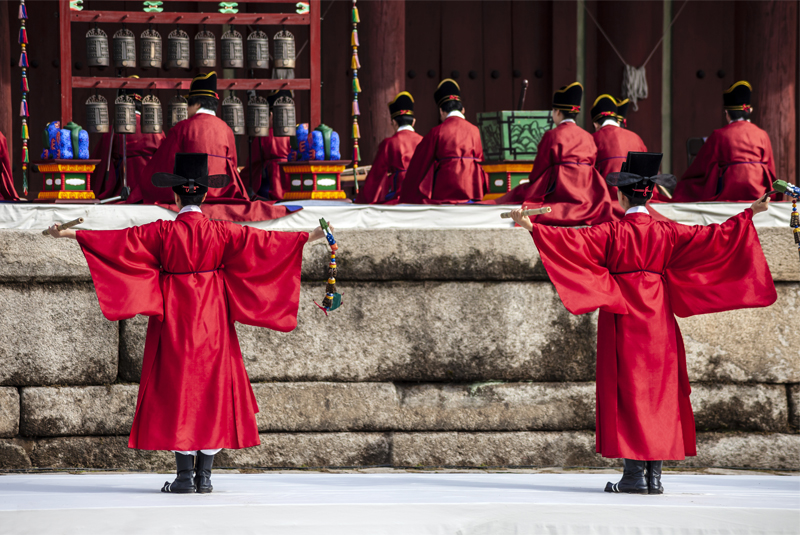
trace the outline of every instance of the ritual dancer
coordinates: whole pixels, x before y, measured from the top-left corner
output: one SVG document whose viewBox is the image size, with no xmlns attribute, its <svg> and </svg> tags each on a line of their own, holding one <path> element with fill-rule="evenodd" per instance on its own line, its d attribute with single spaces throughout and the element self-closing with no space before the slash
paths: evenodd
<svg viewBox="0 0 800 535">
<path fill-rule="evenodd" d="M 434 96 L 442 123 L 431 130 L 419 143 L 410 162 L 400 189 L 399 203 L 424 204 L 453 204 L 482 199 L 487 185 L 487 177 L 479 163 L 484 159 L 479 129 L 466 120 L 458 84 L 453 79 L 444 79 L 438 86 Z"/>
<path fill-rule="evenodd" d="M 188 118 L 179 122 L 172 128 L 144 171 L 143 176 L 150 177 L 157 173 L 170 173 L 176 153 L 208 153 L 208 164 L 211 175 L 224 174 L 230 177 L 230 183 L 218 191 L 209 191 L 208 202 L 216 202 L 222 199 L 250 200 L 237 170 L 237 155 L 234 135 L 230 127 L 221 119 L 215 116 L 219 103 L 219 97 L 217 93 L 217 76 L 215 72 L 197 75 L 192 81 L 188 98 Z M 168 204 L 173 203 L 173 198 L 168 191 L 157 187 L 148 182 L 140 181 L 137 188 L 132 190 L 128 202 L 136 202 Z"/>
<path fill-rule="evenodd" d="M 355 202 L 362 204 L 381 204 L 396 200 L 399 189 L 405 178 L 408 167 L 418 145 L 423 138 L 415 132 L 414 100 L 411 94 L 405 91 L 400 93 L 388 104 L 391 121 L 395 134 L 383 140 L 379 146 L 370 171 L 363 185 L 359 190 Z"/>
<path fill-rule="evenodd" d="M 15 189 L 10 158 L 8 148 L 7 139 L 0 131 L 0 200 L 5 201 L 19 201 L 20 199 Z"/>
<path fill-rule="evenodd" d="M 289 90 L 276 90 L 268 94 L 266 98 L 269 106 L 269 136 L 257 138 L 255 146 L 251 145 L 252 156 L 248 161 L 248 166 L 240 173 L 244 180 L 252 180 L 252 188 L 260 198 L 282 201 L 284 194 L 289 187 L 286 176 L 279 163 L 288 161 L 288 156 L 291 150 L 291 137 L 274 137 L 272 124 L 273 118 L 273 107 L 277 99 L 283 97 L 294 98 L 294 93 Z"/>
<path fill-rule="evenodd" d="M 770 138 L 766 132 L 750 122 L 752 86 L 746 81 L 738 81 L 723 93 L 723 103 L 727 125 L 714 131 L 708 138 L 693 161 L 676 186 L 671 202 L 696 202 L 709 201 L 728 202 L 745 201 L 762 196 L 771 189 L 771 185 L 775 178 L 775 166 Z"/>
<path fill-rule="evenodd" d="M 136 134 L 115 134 L 113 128 L 102 136 L 100 143 L 96 145 L 92 158 L 101 160 L 100 164 L 96 166 L 91 179 L 92 188 L 97 198 L 102 199 L 119 196 L 123 185 L 123 143 L 125 143 L 125 160 L 127 164 L 126 175 L 129 189 L 138 189 L 140 181 L 149 180 L 149 175 L 145 175 L 145 169 L 166 136 L 163 132 L 155 134 L 141 134 L 141 119 L 143 94 L 140 90 L 123 88 L 117 91 L 117 97 L 124 95 L 130 96 L 134 100 L 135 108 Z M 135 75 L 128 78 L 139 78 Z"/>
<path fill-rule="evenodd" d="M 209 220 L 199 208 L 210 188 L 223 188 L 229 180 L 228 175 L 209 175 L 207 154 L 176 154 L 173 173 L 157 173 L 151 178 L 154 186 L 172 190 L 175 203 L 182 207 L 176 221 L 160 221 L 122 230 L 104 231 L 59 230 L 57 224 L 50 228 L 50 235 L 77 239 L 87 260 L 103 314 L 111 321 L 129 319 L 138 314 L 149 316 L 139 394 L 128 447 L 146 450 L 170 450 L 176 453 L 177 479 L 164 485 L 161 491 L 179 493 L 208 493 L 213 490 L 210 479 L 214 456 L 221 448 L 240 449 L 260 444 L 255 415 L 259 410 L 242 359 L 234 322 L 287 332 L 296 328 L 303 244 L 325 237 L 320 227 L 313 232 L 270 232 L 226 222 Z"/>
<path fill-rule="evenodd" d="M 575 82 L 559 89 L 553 96 L 552 113 L 555 128 L 545 132 L 538 146 L 532 170 L 529 176 L 529 183 L 520 184 L 505 195 L 485 204 L 527 204 L 534 208 L 546 204 L 552 208 L 552 212 L 535 217 L 537 222 L 565 226 L 596 224 L 614 220 L 612 200 L 604 180 L 595 167 L 597 151 L 593 136 L 575 124 L 575 118 L 580 111 L 583 89 L 581 83 Z"/>
<path fill-rule="evenodd" d="M 683 341 L 676 318 L 744 308 L 768 306 L 777 300 L 776 290 L 751 218 L 769 207 L 765 197 L 721 225 L 690 226 L 652 220 L 643 206 L 657 184 L 668 185 L 675 177 L 657 174 L 662 154 L 630 153 L 622 173 L 608 175 L 609 184 L 618 187 L 618 200 L 627 210 L 623 220 L 581 229 L 554 228 L 533 223 L 518 209 L 511 213 L 516 223 L 530 231 L 543 263 L 565 307 L 573 314 L 585 314 L 599 308 L 596 383 L 596 451 L 606 458 L 623 458 L 624 472 L 620 482 L 607 484 L 605 492 L 645 494 L 662 494 L 661 471 L 663 460 L 681 460 L 696 455 L 695 429 Z"/>
</svg>

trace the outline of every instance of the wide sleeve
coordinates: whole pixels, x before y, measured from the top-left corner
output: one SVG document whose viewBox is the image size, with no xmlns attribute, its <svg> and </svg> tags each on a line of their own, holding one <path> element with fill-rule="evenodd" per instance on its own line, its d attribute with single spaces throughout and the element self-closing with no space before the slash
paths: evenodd
<svg viewBox="0 0 800 535">
<path fill-rule="evenodd" d="M 383 200 L 380 195 L 384 192 L 383 186 L 386 182 L 389 169 L 388 162 L 388 138 L 382 141 L 379 147 L 371 168 L 363 185 L 360 189 L 356 198 L 356 203 L 361 204 L 375 204 Z"/>
<path fill-rule="evenodd" d="M 0 200 L 18 201 L 19 197 L 15 189 L 13 178 L 9 152 L 6 138 L 0 133 Z"/>
<path fill-rule="evenodd" d="M 738 309 L 770 306 L 777 298 L 775 286 L 752 221 L 752 210 L 748 209 L 720 224 L 705 226 L 693 226 L 673 225 L 674 245 L 665 273 L 670 299 L 674 313 L 680 317 Z"/>
<path fill-rule="evenodd" d="M 627 314 L 628 310 L 623 296 L 617 283 L 605 265 L 608 248 L 612 239 L 613 227 L 609 224 L 580 229 L 551 227 L 534 223 L 531 234 L 538 250 L 544 266 L 564 305 L 572 314 L 583 314 L 598 309 L 615 314 Z"/>
<path fill-rule="evenodd" d="M 421 204 L 423 200 L 430 197 L 430 192 L 426 195 L 422 189 L 432 190 L 433 174 L 433 168 L 435 159 L 436 141 L 436 136 L 433 131 L 423 138 L 416 148 L 405 177 L 401 183 L 399 195 L 399 203 Z"/>
<path fill-rule="evenodd" d="M 273 232 L 228 223 L 229 235 L 223 257 L 223 270 L 231 321 L 286 332 L 293 330 L 297 324 L 303 247 L 308 240 L 308 232 Z"/>
<path fill-rule="evenodd" d="M 142 226 L 119 230 L 99 231 L 77 231 L 77 240 L 81 247 L 89 267 L 102 312 L 106 318 L 112 321 L 129 319 L 138 314 L 163 317 L 163 299 L 159 282 L 161 266 L 160 253 L 162 240 L 161 222 L 155 222 Z"/>
</svg>

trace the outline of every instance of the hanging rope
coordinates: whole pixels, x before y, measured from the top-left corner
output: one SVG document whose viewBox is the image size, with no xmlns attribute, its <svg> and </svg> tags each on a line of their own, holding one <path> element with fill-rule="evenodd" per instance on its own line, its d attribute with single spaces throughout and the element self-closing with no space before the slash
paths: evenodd
<svg viewBox="0 0 800 535">
<path fill-rule="evenodd" d="M 654 47 L 642 65 L 638 68 L 631 65 L 624 59 L 619 51 L 591 12 L 587 7 L 584 1 L 581 2 L 584 9 L 608 43 L 617 55 L 624 66 L 622 86 L 622 98 L 628 98 L 632 102 L 634 111 L 638 111 L 638 106 L 637 101 L 648 98 L 648 86 L 646 76 L 646 66 L 656 51 L 657 51 L 679 16 L 688 3 L 688 0 L 684 0 L 684 3 L 673 18 L 668 28 Z"/>
</svg>

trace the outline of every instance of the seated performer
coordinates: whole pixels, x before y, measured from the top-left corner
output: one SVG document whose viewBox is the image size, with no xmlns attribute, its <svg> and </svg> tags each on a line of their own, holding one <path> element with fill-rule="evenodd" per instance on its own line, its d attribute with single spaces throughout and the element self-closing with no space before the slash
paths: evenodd
<svg viewBox="0 0 800 535">
<path fill-rule="evenodd" d="M 537 153 L 529 179 L 529 183 L 520 184 L 504 196 L 489 202 L 493 204 L 522 204 L 540 205 L 546 204 L 552 208 L 552 213 L 536 216 L 536 222 L 567 226 L 596 224 L 613 220 L 613 205 L 605 181 L 595 167 L 597 148 L 592 136 L 577 125 L 574 120 L 580 110 L 583 88 L 579 82 L 561 87 L 553 96 L 553 120 L 556 127 L 544 133 L 537 149 Z"/>
<path fill-rule="evenodd" d="M 442 123 L 431 130 L 419 143 L 410 162 L 399 193 L 399 202 L 417 204 L 454 204 L 483 199 L 487 178 L 479 162 L 483 160 L 483 154 L 479 130 L 465 119 L 458 83 L 450 79 L 445 79 L 439 85 L 434 95 Z"/>
<path fill-rule="evenodd" d="M 775 166 L 771 144 L 768 134 L 750 122 L 752 85 L 745 81 L 738 81 L 722 94 L 727 126 L 714 131 L 704 144 L 694 160 L 676 186 L 671 202 L 693 202 L 710 201 L 729 202 L 744 201 L 762 196 L 771 189 L 771 185 L 775 178 Z"/>
<path fill-rule="evenodd" d="M 259 197 L 278 201 L 283 200 L 283 196 L 288 186 L 286 176 L 278 163 L 287 161 L 288 156 L 291 149 L 291 137 L 274 137 L 272 126 L 273 114 L 272 110 L 276 100 L 281 97 L 293 98 L 293 92 L 289 90 L 272 91 L 267 97 L 270 111 L 269 115 L 270 127 L 269 136 L 257 138 L 255 146 L 251 145 L 252 154 L 248 161 L 248 167 L 242 170 L 241 177 L 251 183 L 253 189 Z"/>
<path fill-rule="evenodd" d="M 614 98 L 607 94 L 597 97 L 591 110 L 594 129 L 592 136 L 597 147 L 597 156 L 595 166 L 604 178 L 613 172 L 619 172 L 626 159 L 628 152 L 646 152 L 646 147 L 640 137 L 632 131 L 621 128 L 618 117 L 618 109 Z M 610 187 L 611 198 L 616 198 L 616 188 Z"/>
<path fill-rule="evenodd" d="M 207 154 L 176 154 L 174 173 L 157 173 L 151 178 L 154 185 L 170 191 L 181 210 L 176 221 L 158 221 L 129 229 L 105 231 L 59 231 L 56 225 L 50 228 L 51 236 L 77 239 L 87 260 L 103 313 L 111 322 L 131 318 L 138 314 L 150 316 L 137 404 L 128 447 L 146 450 L 171 450 L 176 453 L 177 479 L 166 483 L 161 491 L 180 493 L 210 493 L 213 456 L 222 448 L 241 449 L 260 444 L 255 414 L 259 411 L 244 365 L 234 325 L 238 322 L 286 332 L 296 328 L 303 244 L 325 236 L 319 227 L 312 233 L 270 232 L 226 222 L 208 220 L 199 207 L 210 188 L 223 188 L 230 178 L 226 175 L 210 175 Z"/>
<path fill-rule="evenodd" d="M 565 307 L 573 314 L 584 314 L 598 309 L 596 449 L 603 457 L 624 459 L 624 473 L 620 483 L 607 483 L 606 492 L 662 495 L 661 472 L 663 460 L 679 460 L 696 455 L 695 429 L 684 346 L 676 318 L 743 308 L 768 306 L 777 300 L 776 290 L 751 218 L 769 207 L 765 197 L 721 225 L 689 226 L 652 220 L 643 207 L 656 185 L 675 181 L 671 175 L 657 175 L 662 154 L 629 153 L 623 172 L 609 175 L 609 184 L 618 187 L 618 201 L 627 209 L 623 220 L 582 229 L 553 228 L 532 223 L 519 209 L 511 213 L 515 222 L 530 231 L 543 263 Z"/>
<path fill-rule="evenodd" d="M 388 104 L 392 126 L 396 133 L 392 136 L 383 140 L 379 146 L 370 171 L 356 198 L 356 203 L 365 204 L 382 204 L 396 199 L 398 191 L 406 175 L 406 171 L 417 147 L 423 138 L 414 131 L 414 101 L 412 95 L 407 92 L 401 92 Z"/>
<path fill-rule="evenodd" d="M 101 141 L 96 146 L 91 158 L 102 160 L 96 167 L 91 178 L 92 188 L 97 198 L 103 199 L 120 195 L 123 184 L 123 150 L 122 143 L 125 143 L 125 153 L 127 164 L 127 177 L 128 187 L 132 189 L 132 185 L 136 185 L 137 189 L 140 181 L 145 180 L 144 170 L 158 148 L 166 137 L 164 133 L 152 134 L 141 134 L 142 91 L 133 89 L 120 89 L 117 93 L 118 97 L 125 94 L 133 98 L 136 106 L 136 134 L 114 134 L 113 130 L 103 135 Z M 110 155 L 112 165 L 108 165 Z M 106 179 L 106 169 L 109 173 Z"/>
<path fill-rule="evenodd" d="M 230 127 L 221 119 L 216 116 L 216 110 L 219 104 L 219 98 L 216 92 L 217 77 L 215 72 L 196 76 L 192 81 L 188 97 L 189 117 L 172 127 L 141 176 L 148 177 L 160 172 L 165 173 L 171 172 L 175 153 L 207 153 L 209 157 L 209 169 L 212 174 L 226 174 L 231 178 L 231 182 L 219 191 L 209 192 L 208 199 L 210 203 L 229 199 L 246 201 L 250 200 L 237 170 L 237 155 L 234 135 Z M 128 202 L 132 203 L 136 202 L 169 204 L 173 202 L 173 197 L 168 192 L 141 179 L 132 190 Z"/>
<path fill-rule="evenodd" d="M 0 200 L 9 201 L 19 201 L 19 197 L 15 189 L 7 141 L 6 137 L 0 131 Z"/>
</svg>

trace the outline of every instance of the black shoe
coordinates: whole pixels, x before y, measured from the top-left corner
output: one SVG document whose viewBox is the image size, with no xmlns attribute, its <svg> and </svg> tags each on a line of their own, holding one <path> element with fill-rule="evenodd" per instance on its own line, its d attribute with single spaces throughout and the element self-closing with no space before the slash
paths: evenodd
<svg viewBox="0 0 800 535">
<path fill-rule="evenodd" d="M 627 459 L 623 459 L 624 463 L 624 470 L 622 478 L 619 483 L 614 483 L 608 482 L 605 488 L 605 492 L 616 493 L 643 494 L 648 494 L 648 485 L 645 476 L 645 472 L 647 461 L 642 461 Z"/>
<path fill-rule="evenodd" d="M 664 489 L 661 483 L 662 467 L 663 461 L 647 461 L 646 476 L 648 486 L 649 494 L 664 494 Z"/>
<path fill-rule="evenodd" d="M 193 455 L 185 455 L 180 453 L 176 453 L 177 477 L 173 483 L 166 482 L 161 490 L 162 492 L 179 493 L 195 493 L 196 489 L 193 470 L 195 459 Z"/>
<path fill-rule="evenodd" d="M 198 451 L 196 465 L 195 485 L 198 493 L 210 493 L 214 490 L 210 480 L 212 467 L 213 463 L 214 455 L 208 455 L 204 454 L 200 451 Z"/>
</svg>

